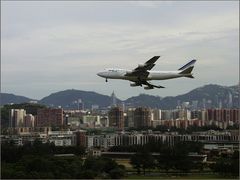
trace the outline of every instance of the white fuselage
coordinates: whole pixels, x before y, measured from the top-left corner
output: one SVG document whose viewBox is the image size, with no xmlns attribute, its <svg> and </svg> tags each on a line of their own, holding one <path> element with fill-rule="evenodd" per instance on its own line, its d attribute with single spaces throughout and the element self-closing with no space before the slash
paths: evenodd
<svg viewBox="0 0 240 180">
<path fill-rule="evenodd" d="M 131 70 L 121 69 L 105 69 L 107 70 L 98 73 L 97 75 L 104 78 L 111 79 L 120 79 L 134 81 L 138 80 L 139 77 L 135 76 L 126 76 L 127 73 L 131 72 Z M 189 74 L 178 74 L 182 71 L 151 71 L 150 69 L 149 74 L 144 80 L 163 80 L 175 78 L 184 77 Z"/>
</svg>

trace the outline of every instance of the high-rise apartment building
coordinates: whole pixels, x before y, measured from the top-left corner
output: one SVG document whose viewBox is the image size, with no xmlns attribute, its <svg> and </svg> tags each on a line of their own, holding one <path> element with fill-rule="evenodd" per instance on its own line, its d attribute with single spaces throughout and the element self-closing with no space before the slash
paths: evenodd
<svg viewBox="0 0 240 180">
<path fill-rule="evenodd" d="M 108 114 L 109 120 L 109 127 L 115 127 L 119 129 L 123 129 L 124 127 L 124 116 L 122 108 L 118 107 L 112 107 L 109 112 Z"/>
<path fill-rule="evenodd" d="M 63 109 L 52 109 L 48 108 L 50 109 L 39 109 L 37 112 L 37 121 L 36 126 L 40 127 L 53 126 L 58 127 L 63 126 Z"/>
<path fill-rule="evenodd" d="M 85 147 L 86 145 L 86 131 L 84 130 L 79 130 L 75 132 L 74 132 L 76 139 L 76 144 L 77 146 L 81 146 Z"/>
<path fill-rule="evenodd" d="M 146 127 L 151 126 L 151 113 L 150 109 L 141 107 L 137 108 L 136 108 L 134 112 L 134 127 L 138 128 L 142 127 Z"/>
<path fill-rule="evenodd" d="M 127 127 L 134 127 L 134 113 L 135 109 L 133 108 L 129 108 L 126 112 L 127 118 L 126 116 L 127 121 L 127 125 L 128 123 Z"/>
<path fill-rule="evenodd" d="M 154 120 L 161 120 L 162 119 L 161 114 L 161 109 L 152 109 L 152 115 L 151 119 Z"/>
<path fill-rule="evenodd" d="M 9 127 L 13 128 L 18 127 L 24 127 L 24 118 L 26 115 L 26 111 L 23 109 L 11 109 L 9 115 Z"/>
<path fill-rule="evenodd" d="M 230 112 L 230 120 L 234 122 L 235 123 L 240 124 L 240 109 L 231 109 Z"/>
<path fill-rule="evenodd" d="M 179 115 L 179 119 L 184 120 L 192 119 L 191 118 L 191 112 L 187 109 L 181 109 L 178 111 Z"/>
<path fill-rule="evenodd" d="M 31 114 L 27 114 L 24 118 L 24 127 L 34 127 L 35 125 L 35 117 Z"/>
</svg>

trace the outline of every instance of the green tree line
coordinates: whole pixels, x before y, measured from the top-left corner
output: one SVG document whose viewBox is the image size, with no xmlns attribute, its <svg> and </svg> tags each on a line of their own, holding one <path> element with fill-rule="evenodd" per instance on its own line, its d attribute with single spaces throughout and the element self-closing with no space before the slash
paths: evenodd
<svg viewBox="0 0 240 180">
<path fill-rule="evenodd" d="M 187 173 L 188 172 L 192 169 L 197 169 L 201 167 L 202 163 L 201 161 L 195 162 L 189 155 L 190 152 L 201 152 L 203 146 L 201 143 L 197 142 L 179 142 L 175 144 L 172 146 L 159 142 L 157 143 L 149 143 L 145 145 L 139 146 L 135 149 L 137 149 L 137 153 L 132 156 L 130 160 L 131 164 L 136 169 L 139 175 L 142 171 L 144 175 L 146 173 L 146 169 L 154 169 L 165 170 L 166 174 L 170 170 L 176 170 L 183 173 Z M 152 153 L 154 152 L 160 154 L 158 155 L 153 156 Z M 126 146 L 125 148 L 121 147 L 125 150 L 127 150 Z"/>
<path fill-rule="evenodd" d="M 151 142 L 144 145 L 120 146 L 116 146 L 112 147 L 109 151 L 116 152 L 137 152 L 131 156 L 130 161 L 131 164 L 138 174 L 145 174 L 147 170 L 157 170 L 161 171 L 164 170 L 164 172 L 168 173 L 171 171 L 178 172 L 184 174 L 191 172 L 193 170 L 201 172 L 206 168 L 224 177 L 233 177 L 235 178 L 239 176 L 239 151 L 234 151 L 234 154 L 223 155 L 219 155 L 215 162 L 210 166 L 200 160 L 195 159 L 188 155 L 193 152 L 201 154 L 203 148 L 203 144 L 199 142 L 178 142 L 173 145 L 166 144 L 161 142 Z M 160 155 L 152 155 L 152 153 L 157 153 Z"/>
<path fill-rule="evenodd" d="M 98 157 L 91 157 L 83 158 L 83 155 L 85 155 L 85 149 L 82 147 L 57 147 L 52 144 L 43 144 L 36 140 L 33 144 L 28 144 L 21 146 L 16 146 L 10 143 L 2 144 L 1 155 L 1 178 L 4 179 L 82 179 L 105 178 L 109 178 L 113 179 L 125 177 L 125 167 L 117 164 L 114 160 L 108 158 Z M 57 157 L 53 154 L 70 154 L 68 153 L 74 154 L 74 156 L 66 157 Z"/>
</svg>

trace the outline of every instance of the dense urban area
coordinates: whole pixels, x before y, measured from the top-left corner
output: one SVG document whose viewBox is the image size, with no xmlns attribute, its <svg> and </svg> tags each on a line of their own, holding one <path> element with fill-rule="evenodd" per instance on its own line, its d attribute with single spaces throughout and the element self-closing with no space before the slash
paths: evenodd
<svg viewBox="0 0 240 180">
<path fill-rule="evenodd" d="M 114 92 L 111 97 L 111 105 L 102 109 L 97 105 L 92 105 L 91 109 L 84 108 L 84 102 L 79 98 L 76 109 L 68 109 L 48 107 L 35 102 L 18 104 L 8 104 L 1 107 L 1 120 L 2 125 L 1 138 L 2 151 L 1 156 L 2 161 L 1 172 L 1 177 L 13 179 L 18 178 L 49 178 L 62 179 L 72 178 L 76 179 L 83 178 L 121 178 L 158 177 L 168 178 L 180 176 L 193 178 L 198 176 L 208 178 L 239 178 L 239 123 L 240 109 L 232 107 L 226 108 L 199 108 L 196 102 L 182 102 L 174 109 L 167 110 L 145 107 L 129 107 L 123 104 L 118 104 Z"/>
</svg>

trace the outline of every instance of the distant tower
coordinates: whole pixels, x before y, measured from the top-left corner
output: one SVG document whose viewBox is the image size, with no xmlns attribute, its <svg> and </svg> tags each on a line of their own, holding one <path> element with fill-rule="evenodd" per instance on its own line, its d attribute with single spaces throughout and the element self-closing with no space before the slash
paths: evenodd
<svg viewBox="0 0 240 180">
<path fill-rule="evenodd" d="M 206 99 L 204 98 L 202 99 L 203 109 L 206 109 Z"/>
<path fill-rule="evenodd" d="M 77 102 L 78 104 L 78 110 L 84 110 L 84 102 L 80 99 L 79 98 Z"/>
<path fill-rule="evenodd" d="M 69 115 L 67 113 L 65 116 L 64 126 L 65 124 L 67 127 L 68 123 Z"/>
<path fill-rule="evenodd" d="M 229 91 L 228 104 L 228 108 L 232 108 L 233 104 L 233 98 L 231 93 Z"/>
<path fill-rule="evenodd" d="M 116 98 L 116 96 L 113 90 L 113 93 L 111 95 L 111 105 L 112 107 L 116 107 L 117 105 Z"/>
<path fill-rule="evenodd" d="M 216 108 L 219 108 L 219 99 L 218 95 L 215 95 L 216 103 Z"/>
<path fill-rule="evenodd" d="M 122 108 L 124 112 L 125 110 L 125 104 L 126 103 L 122 102 Z"/>
<path fill-rule="evenodd" d="M 219 102 L 218 108 L 221 109 L 222 109 L 223 105 L 221 99 Z"/>
</svg>

